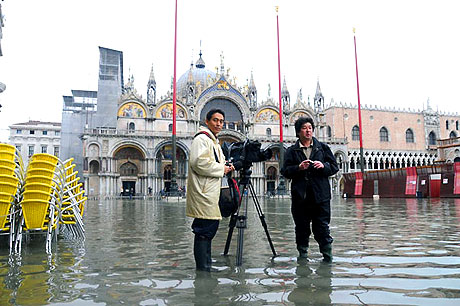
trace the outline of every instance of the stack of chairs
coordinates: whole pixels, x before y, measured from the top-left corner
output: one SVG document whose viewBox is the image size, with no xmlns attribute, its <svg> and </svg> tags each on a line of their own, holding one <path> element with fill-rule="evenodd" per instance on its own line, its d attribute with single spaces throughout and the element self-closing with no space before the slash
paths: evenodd
<svg viewBox="0 0 460 306">
<path fill-rule="evenodd" d="M 78 171 L 74 171 L 75 165 L 73 162 L 73 158 L 65 161 L 58 167 L 62 184 L 62 188 L 55 194 L 59 199 L 61 204 L 59 208 L 60 214 L 59 221 L 60 219 L 61 229 L 63 234 L 69 234 L 74 238 L 84 238 L 84 226 L 82 218 L 87 198 L 84 195 L 85 191 L 81 188 L 83 184 L 79 182 Z"/>
<path fill-rule="evenodd" d="M 19 171 L 16 163 L 17 157 L 15 147 L 11 145 L 0 143 L 0 235 L 9 235 L 9 247 L 10 253 L 13 249 L 13 245 L 15 237 L 17 207 L 16 207 L 18 196 L 18 190 L 20 185 L 20 181 L 18 177 Z"/>
<path fill-rule="evenodd" d="M 82 218 L 87 199 L 84 195 L 83 184 L 79 182 L 78 172 L 74 170 L 73 158 L 62 163 L 56 156 L 44 153 L 35 154 L 31 157 L 26 171 L 24 171 L 24 165 L 19 153 L 14 146 L 0 143 L 0 235 L 9 235 L 9 244 L 10 252 L 20 253 L 24 235 L 27 239 L 32 234 L 42 234 L 46 236 L 46 252 L 51 253 L 52 242 L 57 240 L 61 230 L 63 236 L 84 239 L 85 235 L 84 226 Z"/>
<path fill-rule="evenodd" d="M 25 231 L 30 234 L 41 233 L 46 234 L 46 251 L 50 253 L 53 236 L 57 227 L 58 220 L 56 212 L 59 206 L 55 197 L 53 197 L 53 191 L 58 189 L 59 182 L 55 178 L 55 174 L 58 162 L 58 158 L 52 155 L 44 153 L 40 153 L 32 156 L 29 162 L 25 176 L 24 192 L 22 192 L 21 211 L 22 211 L 21 226 L 18 231 L 18 236 L 16 240 L 16 250 L 20 252 L 22 240 L 22 235 Z"/>
</svg>

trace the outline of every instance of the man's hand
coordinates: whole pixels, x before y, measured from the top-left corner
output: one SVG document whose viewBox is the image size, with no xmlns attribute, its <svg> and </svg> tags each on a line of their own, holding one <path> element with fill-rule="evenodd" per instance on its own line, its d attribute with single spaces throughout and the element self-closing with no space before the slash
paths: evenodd
<svg viewBox="0 0 460 306">
<path fill-rule="evenodd" d="M 301 162 L 299 166 L 299 169 L 302 170 L 306 170 L 309 166 L 312 161 L 310 160 L 305 160 Z"/>
<path fill-rule="evenodd" d="M 227 164 L 229 165 L 225 165 L 224 173 L 225 175 L 229 173 L 230 172 L 235 170 L 234 166 L 231 164 Z"/>
<path fill-rule="evenodd" d="M 319 169 L 324 168 L 324 164 L 320 161 L 312 161 L 313 166 L 315 169 Z"/>
</svg>

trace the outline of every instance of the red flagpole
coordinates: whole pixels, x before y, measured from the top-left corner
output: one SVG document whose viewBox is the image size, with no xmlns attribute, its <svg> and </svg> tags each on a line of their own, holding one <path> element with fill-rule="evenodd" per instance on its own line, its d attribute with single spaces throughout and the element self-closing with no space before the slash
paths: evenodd
<svg viewBox="0 0 460 306">
<path fill-rule="evenodd" d="M 280 141 L 282 144 L 283 140 L 283 133 L 282 116 L 283 112 L 282 111 L 282 99 L 281 94 L 282 96 L 281 89 L 281 81 L 280 62 L 280 53 L 279 34 L 279 26 L 278 11 L 278 7 L 276 7 L 277 17 L 276 15 L 277 23 L 277 38 L 278 58 L 278 67 L 279 87 L 279 119 L 280 137 Z"/>
<path fill-rule="evenodd" d="M 278 10 L 278 6 L 276 6 L 277 32 L 277 37 L 278 59 L 278 68 L 279 90 L 279 121 L 280 139 L 279 148 L 280 152 L 279 159 L 279 166 L 280 170 L 283 166 L 284 160 L 284 156 L 283 133 L 283 125 L 282 121 L 283 115 L 282 94 L 281 83 L 280 58 L 280 54 L 279 31 L 279 25 Z M 278 195 L 284 195 L 286 192 L 284 177 L 280 174 L 279 178 L 278 191 Z"/>
<path fill-rule="evenodd" d="M 361 171 L 364 172 L 364 156 L 363 152 L 362 131 L 362 126 L 361 111 L 360 100 L 359 81 L 358 72 L 357 51 L 356 42 L 356 38 L 355 34 L 354 35 L 354 39 L 355 57 L 356 74 L 357 86 L 358 106 L 359 126 L 359 130 L 360 150 L 360 161 Z M 353 31 L 355 33 L 355 28 Z"/>
<path fill-rule="evenodd" d="M 175 24 L 174 47 L 174 62 L 173 85 L 173 109 L 172 116 L 173 120 L 172 135 L 172 166 L 170 187 L 169 191 L 169 195 L 176 196 L 178 191 L 176 179 L 177 174 L 176 173 L 176 96 L 177 98 L 176 91 L 176 61 L 177 39 L 177 0 L 175 0 Z"/>
<path fill-rule="evenodd" d="M 177 0 L 175 2 L 175 26 L 174 47 L 174 64 L 173 85 L 173 126 L 172 133 L 175 137 L 176 133 L 176 93 L 176 60 L 177 40 Z M 172 153 L 175 155 L 175 152 Z"/>
</svg>

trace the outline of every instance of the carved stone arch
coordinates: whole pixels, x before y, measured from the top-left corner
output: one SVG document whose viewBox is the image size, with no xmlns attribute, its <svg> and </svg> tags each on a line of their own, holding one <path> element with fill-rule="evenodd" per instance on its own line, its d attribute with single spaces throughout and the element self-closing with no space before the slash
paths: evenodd
<svg viewBox="0 0 460 306">
<path fill-rule="evenodd" d="M 87 146 L 87 157 L 92 158 L 100 157 L 101 155 L 101 144 L 95 141 L 91 141 Z"/>
<path fill-rule="evenodd" d="M 172 141 L 169 139 L 170 140 L 166 140 L 162 141 L 154 148 L 153 155 L 154 156 L 156 157 L 161 149 L 165 146 L 168 145 L 172 145 Z M 181 141 L 177 141 L 176 144 L 177 148 L 175 149 L 179 148 L 185 153 L 185 157 L 188 161 L 190 152 L 188 147 L 182 142 Z"/>
<path fill-rule="evenodd" d="M 125 147 L 133 147 L 138 148 L 143 155 L 143 159 L 149 158 L 147 153 L 148 151 L 144 144 L 138 141 L 134 140 L 121 140 L 113 146 L 109 152 L 109 156 L 114 156 L 117 151 L 119 151 L 120 148 Z"/>
<path fill-rule="evenodd" d="M 98 174 L 98 173 L 100 170 L 100 164 L 98 160 L 96 159 L 94 159 L 89 161 L 89 173 L 92 174 Z"/>
<path fill-rule="evenodd" d="M 153 110 L 152 113 L 154 118 L 159 119 L 167 119 L 172 120 L 172 101 L 173 100 L 169 99 L 168 100 L 164 100 L 159 103 Z M 181 103 L 177 102 L 179 103 L 176 103 L 176 116 L 177 120 L 188 120 L 194 116 L 191 116 L 191 108 L 186 106 Z"/>
<path fill-rule="evenodd" d="M 295 109 L 297 110 L 293 111 L 291 115 L 289 115 L 287 123 L 294 126 L 295 121 L 300 117 L 302 117 L 306 115 L 311 118 L 315 121 L 315 117 L 313 112 L 311 110 L 305 109 Z"/>
<path fill-rule="evenodd" d="M 214 102 L 223 101 L 228 101 L 234 104 L 240 112 L 242 117 L 243 123 L 247 123 L 251 116 L 250 110 L 246 100 L 236 94 L 229 91 L 217 90 L 215 91 L 211 91 L 200 97 L 195 109 L 194 119 L 201 122 L 202 114 L 203 110 L 209 102 L 214 101 Z M 217 104 L 216 107 L 220 107 Z M 226 120 L 228 119 L 226 115 Z"/>
</svg>

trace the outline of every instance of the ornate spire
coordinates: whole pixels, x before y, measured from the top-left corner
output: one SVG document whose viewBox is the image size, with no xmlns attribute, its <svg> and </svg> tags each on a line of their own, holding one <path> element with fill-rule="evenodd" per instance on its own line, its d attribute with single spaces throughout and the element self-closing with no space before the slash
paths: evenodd
<svg viewBox="0 0 460 306">
<path fill-rule="evenodd" d="M 223 52 L 221 52 L 220 58 L 221 60 L 220 69 L 220 73 L 223 77 L 225 72 L 224 61 L 224 57 Z"/>
<path fill-rule="evenodd" d="M 252 70 L 250 80 L 248 87 L 248 96 L 249 104 L 250 108 L 255 110 L 257 107 L 257 89 L 255 85 L 253 74 Z"/>
<path fill-rule="evenodd" d="M 197 68 L 205 68 L 205 63 L 203 59 L 202 58 L 202 53 L 200 49 L 199 58 L 196 63 L 195 66 Z"/>
<path fill-rule="evenodd" d="M 289 112 L 290 108 L 290 94 L 287 87 L 285 77 L 284 77 L 282 89 L 281 94 L 281 98 L 283 107 L 283 111 L 286 113 Z"/>
<path fill-rule="evenodd" d="M 324 108 L 324 97 L 321 91 L 320 85 L 319 82 L 319 77 L 317 81 L 317 85 L 316 92 L 314 98 L 314 106 L 316 111 L 322 111 Z"/>
<path fill-rule="evenodd" d="M 151 70 L 147 86 L 147 104 L 150 105 L 155 105 L 156 101 L 156 83 L 154 75 L 153 66 L 153 64 L 152 63 Z"/>
</svg>

